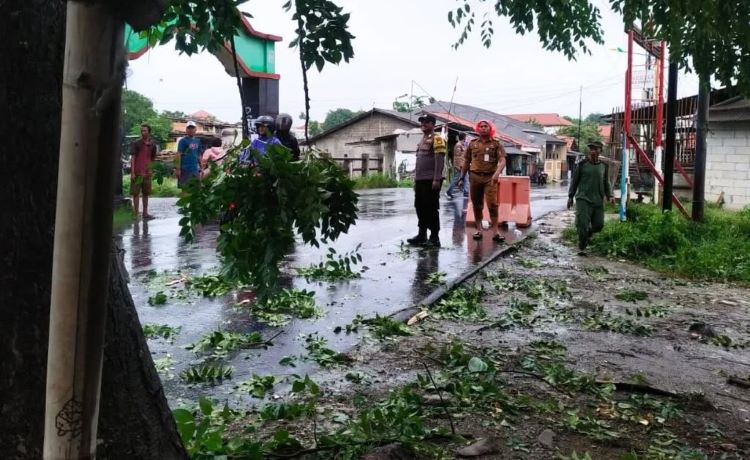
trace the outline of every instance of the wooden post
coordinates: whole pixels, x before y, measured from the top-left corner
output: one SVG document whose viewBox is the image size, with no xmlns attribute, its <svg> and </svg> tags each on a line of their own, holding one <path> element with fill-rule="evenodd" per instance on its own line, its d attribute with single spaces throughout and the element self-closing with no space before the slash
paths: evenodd
<svg viewBox="0 0 750 460">
<path fill-rule="evenodd" d="M 384 167 L 384 158 L 380 157 L 378 158 L 377 159 L 377 172 L 379 172 L 381 174 L 385 174 Z"/>
<path fill-rule="evenodd" d="M 352 177 L 352 159 L 348 158 L 344 158 L 343 160 L 343 164 L 342 169 L 348 174 L 351 179 Z"/>
<path fill-rule="evenodd" d="M 116 157 L 122 77 L 124 69 L 123 21 L 115 18 L 104 4 L 69 1 L 67 5 L 65 57 L 62 94 L 63 98 L 51 296 L 46 395 L 46 406 L 43 456 L 48 460 L 95 458 L 110 259 L 114 187 L 113 162 L 120 160 Z"/>
<path fill-rule="evenodd" d="M 361 173 L 362 177 L 366 177 L 368 175 L 369 169 L 369 154 L 362 154 L 361 159 Z"/>
</svg>

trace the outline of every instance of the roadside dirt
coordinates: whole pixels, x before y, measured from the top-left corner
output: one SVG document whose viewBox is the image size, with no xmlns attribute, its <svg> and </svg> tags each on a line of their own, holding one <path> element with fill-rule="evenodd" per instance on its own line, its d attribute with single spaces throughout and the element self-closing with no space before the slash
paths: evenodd
<svg viewBox="0 0 750 460">
<path fill-rule="evenodd" d="M 353 365 L 316 374 L 315 379 L 324 391 L 318 403 L 316 430 L 336 430 L 331 414 L 355 418 L 360 409 L 407 385 L 422 397 L 430 415 L 425 417 L 427 425 L 448 429 L 452 420 L 456 433 L 466 435 L 466 444 L 448 440 L 429 440 L 442 454 L 431 454 L 425 458 L 453 458 L 455 451 L 479 438 L 494 439 L 495 451 L 475 458 L 532 459 L 750 459 L 750 388 L 743 387 L 750 375 L 750 289 L 742 286 L 685 280 L 658 273 L 628 263 L 591 256 L 582 257 L 561 241 L 561 232 L 573 221 L 571 212 L 552 214 L 540 225 L 539 235 L 524 242 L 515 254 L 493 262 L 463 286 L 482 290 L 481 307 L 488 317 L 479 321 L 466 318 L 438 319 L 440 307 L 412 328 L 413 336 L 367 341 L 352 353 Z M 311 438 L 309 421 L 298 420 L 284 425 L 302 439 Z M 489 365 L 488 369 L 466 362 L 470 357 Z M 497 387 L 484 385 L 491 380 Z"/>
</svg>

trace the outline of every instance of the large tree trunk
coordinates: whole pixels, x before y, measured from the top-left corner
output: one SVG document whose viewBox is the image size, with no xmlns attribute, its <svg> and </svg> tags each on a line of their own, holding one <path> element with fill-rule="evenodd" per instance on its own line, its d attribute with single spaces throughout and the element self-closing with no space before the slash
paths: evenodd
<svg viewBox="0 0 750 460">
<path fill-rule="evenodd" d="M 60 132 L 62 71 L 64 46 L 65 0 L 10 0 L 0 3 L 0 28 L 3 32 L 0 48 L 0 130 L 3 139 L 0 154 L 3 181 L 0 191 L 0 343 L 0 458 L 41 458 L 44 423 L 46 365 L 57 172 Z M 111 273 L 99 426 L 100 458 L 172 459 L 186 457 L 151 359 L 120 264 L 113 258 Z"/>
</svg>

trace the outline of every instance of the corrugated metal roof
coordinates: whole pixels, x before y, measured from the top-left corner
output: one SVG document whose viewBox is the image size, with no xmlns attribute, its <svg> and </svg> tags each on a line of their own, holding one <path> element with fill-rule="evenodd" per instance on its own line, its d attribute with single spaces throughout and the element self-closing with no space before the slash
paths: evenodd
<svg viewBox="0 0 750 460">
<path fill-rule="evenodd" d="M 528 121 L 533 120 L 545 127 L 560 126 L 571 126 L 574 124 L 556 113 L 529 113 L 527 114 L 510 114 L 506 116 L 521 122 L 530 122 Z"/>
</svg>

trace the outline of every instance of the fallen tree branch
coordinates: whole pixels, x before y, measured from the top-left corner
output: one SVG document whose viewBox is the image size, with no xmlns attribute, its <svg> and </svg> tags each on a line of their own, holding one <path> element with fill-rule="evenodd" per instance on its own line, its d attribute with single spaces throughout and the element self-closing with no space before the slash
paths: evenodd
<svg viewBox="0 0 750 460">
<path fill-rule="evenodd" d="M 733 375 L 732 375 L 727 378 L 727 383 L 739 387 L 746 389 L 750 389 L 750 380 L 741 378 Z"/>
<path fill-rule="evenodd" d="M 449 411 L 448 410 L 444 400 L 443 401 L 442 393 L 438 387 L 426 363 L 422 360 L 422 365 L 423 365 L 427 373 L 430 380 L 435 388 L 442 405 L 450 424 L 452 436 L 456 434 L 453 419 Z"/>
</svg>

